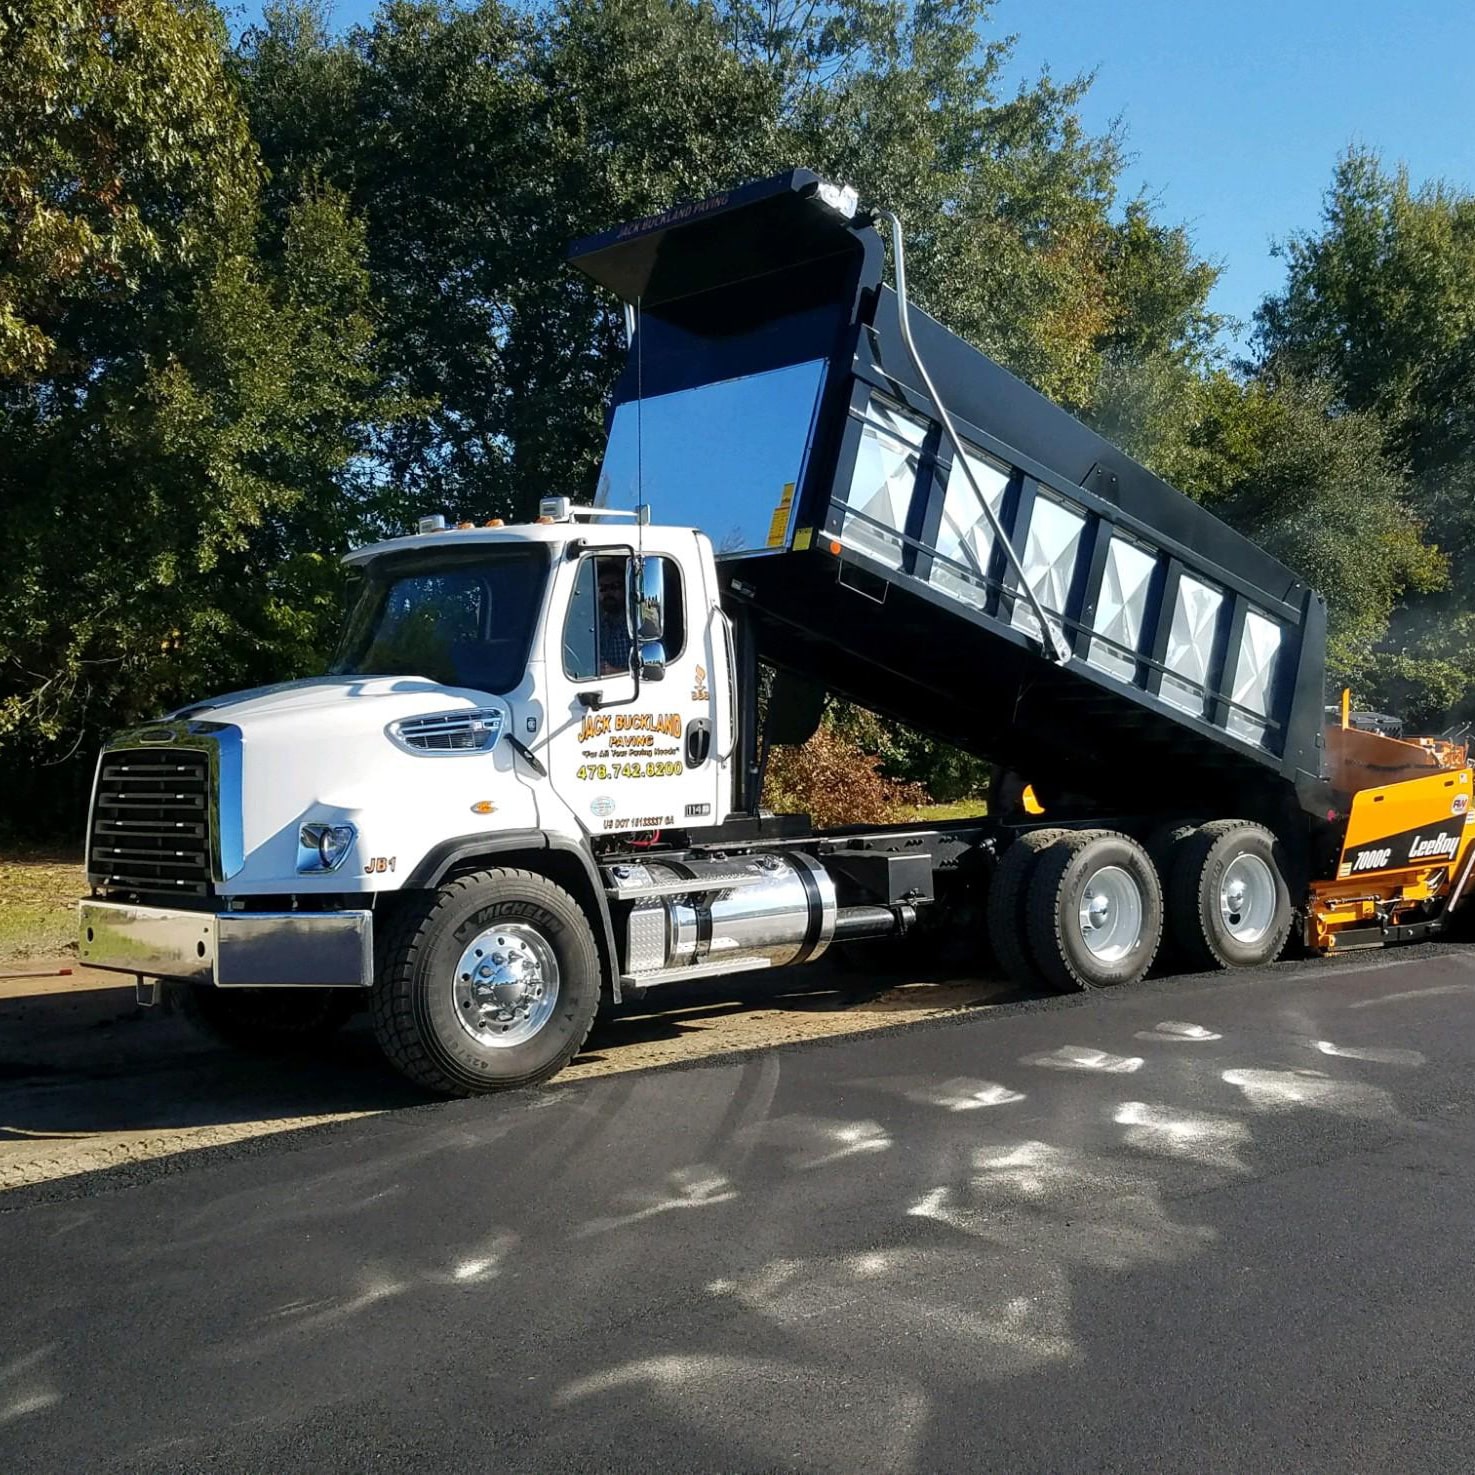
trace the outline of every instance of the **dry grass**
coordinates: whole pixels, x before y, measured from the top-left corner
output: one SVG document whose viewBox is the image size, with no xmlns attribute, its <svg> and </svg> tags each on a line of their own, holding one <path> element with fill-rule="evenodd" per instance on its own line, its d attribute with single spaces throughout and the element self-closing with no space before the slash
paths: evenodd
<svg viewBox="0 0 1475 1475">
<path fill-rule="evenodd" d="M 970 819 L 986 817 L 988 810 L 987 800 L 981 796 L 950 803 L 919 806 L 912 817 L 918 820 L 938 821 Z"/>
<path fill-rule="evenodd" d="M 43 853 L 0 855 L 0 965 L 32 959 L 74 954 L 76 943 L 76 901 L 86 892 L 85 873 L 79 859 Z"/>
</svg>

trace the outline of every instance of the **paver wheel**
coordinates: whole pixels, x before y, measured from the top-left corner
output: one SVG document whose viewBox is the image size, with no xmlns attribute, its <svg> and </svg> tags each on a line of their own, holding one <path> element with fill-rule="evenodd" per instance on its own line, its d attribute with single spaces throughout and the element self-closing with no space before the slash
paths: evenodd
<svg viewBox="0 0 1475 1475">
<path fill-rule="evenodd" d="M 601 962 L 592 929 L 581 907 L 569 893 L 544 876 L 523 870 L 497 869 L 460 877 L 442 886 L 421 907 L 408 909 L 396 919 L 384 941 L 373 995 L 373 1018 L 378 1041 L 392 1063 L 415 1083 L 438 1094 L 468 1096 L 544 1081 L 562 1068 L 580 1049 L 594 1020 L 601 993 Z"/>
<path fill-rule="evenodd" d="M 1071 832 L 1057 828 L 1048 828 L 1028 832 L 1016 838 L 1005 851 L 993 875 L 987 896 L 986 921 L 989 941 L 997 961 L 1007 975 L 1023 987 L 1038 987 L 1046 980 L 1031 955 L 1026 936 L 1026 899 L 1028 886 L 1040 854 L 1051 844 Z"/>
<path fill-rule="evenodd" d="M 1029 940 L 1034 960 L 1048 981 L 1061 988 L 1101 989 L 1137 981 L 1145 974 L 1158 950 L 1162 934 L 1163 908 L 1160 882 L 1145 849 L 1131 837 L 1113 831 L 1093 830 L 1072 833 L 1054 842 L 1040 858 L 1029 886 L 1026 908 Z"/>
<path fill-rule="evenodd" d="M 315 988 L 223 989 L 215 987 L 191 985 L 182 992 L 181 1011 L 195 1028 L 214 1040 L 232 1048 L 259 1054 L 286 1054 L 309 1051 L 336 1032 L 348 1020 L 363 999 L 358 990 Z"/>
<path fill-rule="evenodd" d="M 1283 950 L 1293 921 L 1293 909 L 1275 836 L 1264 827 L 1247 821 L 1228 819 L 1201 825 L 1179 846 L 1167 885 L 1167 919 L 1177 948 L 1190 966 L 1209 969 L 1250 967 L 1273 961 Z"/>
</svg>

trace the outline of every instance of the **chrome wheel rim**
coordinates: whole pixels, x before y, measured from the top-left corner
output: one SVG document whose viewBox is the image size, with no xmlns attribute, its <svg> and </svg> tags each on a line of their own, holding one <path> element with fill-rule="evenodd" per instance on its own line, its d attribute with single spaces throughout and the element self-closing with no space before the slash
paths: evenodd
<svg viewBox="0 0 1475 1475">
<path fill-rule="evenodd" d="M 1263 939 L 1269 930 L 1275 913 L 1276 897 L 1275 877 L 1268 863 L 1261 857 L 1252 853 L 1240 853 L 1226 868 L 1220 880 L 1218 904 L 1221 918 L 1226 933 L 1238 943 L 1251 945 Z"/>
<path fill-rule="evenodd" d="M 1079 909 L 1079 925 L 1083 942 L 1094 958 L 1105 963 L 1115 963 L 1132 952 L 1140 941 L 1144 908 L 1140 889 L 1130 874 L 1123 868 L 1113 865 L 1100 868 L 1089 877 L 1082 891 Z"/>
<path fill-rule="evenodd" d="M 513 1047 L 535 1037 L 545 1026 L 555 1010 L 559 992 L 559 970 L 552 946 L 537 929 L 525 923 L 505 923 L 482 930 L 463 950 L 453 978 L 452 994 L 455 1015 L 462 1029 L 480 1045 L 493 1048 Z"/>
</svg>

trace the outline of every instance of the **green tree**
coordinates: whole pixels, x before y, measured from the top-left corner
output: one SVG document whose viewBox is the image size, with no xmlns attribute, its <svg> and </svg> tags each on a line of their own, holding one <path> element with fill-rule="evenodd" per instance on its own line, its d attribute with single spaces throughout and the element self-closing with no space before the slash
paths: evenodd
<svg viewBox="0 0 1475 1475">
<path fill-rule="evenodd" d="M 314 173 L 341 183 L 366 221 L 375 292 L 385 305 L 385 369 L 398 382 L 436 405 L 433 413 L 388 435 L 384 447 L 388 471 L 422 506 L 474 517 L 527 510 L 540 494 L 591 487 L 603 436 L 605 399 L 624 352 L 621 312 L 565 264 L 569 240 L 775 167 L 770 87 L 736 59 L 707 9 L 690 4 L 570 3 L 531 15 L 489 0 L 467 10 L 433 0 L 390 0 L 367 27 L 331 42 L 315 11 L 291 4 L 268 7 L 261 27 L 245 34 L 236 63 L 256 132 L 279 181 Z"/>
<path fill-rule="evenodd" d="M 1235 528 L 1273 552 L 1327 597 L 1329 621 L 1328 664 L 1331 680 L 1365 686 L 1395 607 L 1407 590 L 1428 591 L 1444 586 L 1447 560 L 1424 541 L 1420 524 L 1407 506 L 1405 477 L 1384 450 L 1384 424 L 1375 413 L 1339 409 L 1330 384 L 1287 377 L 1238 379 L 1221 370 L 1207 376 L 1178 402 L 1180 433 L 1175 444 L 1158 443 L 1157 456 L 1161 472 Z"/>
<path fill-rule="evenodd" d="M 639 0 L 567 0 L 533 12 L 487 0 L 466 10 L 432 0 L 390 0 L 368 26 L 334 42 L 311 6 L 279 4 L 243 39 L 236 63 L 257 136 L 285 199 L 294 176 L 321 175 L 344 187 L 367 222 L 375 290 L 386 306 L 387 367 L 439 410 L 388 439 L 390 469 L 424 504 L 474 516 L 526 507 L 549 488 L 588 489 L 602 444 L 604 402 L 625 350 L 618 309 L 565 265 L 570 239 L 792 164 L 808 163 L 900 211 L 908 227 L 918 299 L 968 338 L 1056 398 L 1089 413 L 1101 398 L 1109 367 L 1148 352 L 1180 365 L 1201 356 L 1218 325 L 1203 305 L 1217 270 L 1196 258 L 1184 232 L 1157 223 L 1142 200 L 1115 217 L 1118 141 L 1088 134 L 1077 115 L 1086 80 L 1060 85 L 1047 76 L 1009 96 L 1001 83 L 1010 43 L 978 39 L 992 12 L 985 0 L 926 5 L 855 0 L 778 7 Z"/>
<path fill-rule="evenodd" d="M 261 167 L 223 63 L 225 36 L 218 12 L 193 0 L 142 0 L 121 9 L 98 0 L 32 0 L 0 10 L 0 506 L 0 756 L 10 775 L 63 756 L 103 725 L 146 717 L 185 697 L 294 674 L 317 659 L 337 612 L 336 551 L 389 510 L 369 471 L 375 435 L 393 412 L 374 358 L 374 326 L 362 234 L 335 191 L 303 185 L 266 248 L 258 237 Z"/>
<path fill-rule="evenodd" d="M 1339 405 L 1380 418 L 1388 455 L 1409 474 L 1408 501 L 1432 538 L 1449 557 L 1451 577 L 1442 593 L 1417 584 L 1372 665 L 1366 687 L 1369 698 L 1428 723 L 1451 711 L 1475 714 L 1468 691 L 1475 682 L 1470 613 L 1475 603 L 1475 195 L 1438 182 L 1415 189 L 1405 168 L 1388 171 L 1372 151 L 1352 150 L 1337 163 L 1319 231 L 1294 235 L 1281 249 L 1287 263 L 1286 289 L 1266 301 L 1257 315 L 1257 345 L 1262 372 L 1325 377 Z M 1361 541 L 1364 529 L 1354 516 L 1343 527 L 1349 542 Z"/>
</svg>

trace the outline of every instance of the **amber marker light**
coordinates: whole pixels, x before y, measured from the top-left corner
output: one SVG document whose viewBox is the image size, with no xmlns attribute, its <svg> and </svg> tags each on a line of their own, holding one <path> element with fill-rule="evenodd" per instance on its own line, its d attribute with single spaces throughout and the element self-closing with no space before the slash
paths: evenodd
<svg viewBox="0 0 1475 1475">
<path fill-rule="evenodd" d="M 496 805 L 491 800 L 482 800 L 474 803 L 470 806 L 471 812 L 481 815 L 488 815 L 494 813 L 496 809 Z"/>
</svg>

